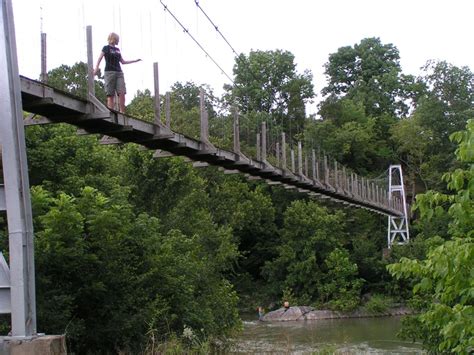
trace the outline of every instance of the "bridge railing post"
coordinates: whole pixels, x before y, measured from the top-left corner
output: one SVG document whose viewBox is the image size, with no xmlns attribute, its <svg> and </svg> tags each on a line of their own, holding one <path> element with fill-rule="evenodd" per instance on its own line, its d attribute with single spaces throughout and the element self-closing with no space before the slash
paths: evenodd
<svg viewBox="0 0 474 355">
<path fill-rule="evenodd" d="M 47 83 L 48 79 L 47 68 L 47 46 L 46 33 L 41 32 L 41 73 L 40 78 L 41 82 L 46 83 Z"/>
<path fill-rule="evenodd" d="M 92 38 L 92 26 L 88 25 L 86 28 L 87 51 L 87 55 L 88 75 L 88 97 L 93 96 L 95 96 L 95 92 L 93 66 L 93 59 Z"/>
<path fill-rule="evenodd" d="M 282 166 L 281 167 L 284 172 L 287 168 L 287 164 L 286 147 L 286 136 L 284 132 L 282 132 L 282 157 L 281 161 Z"/>
<path fill-rule="evenodd" d="M 166 123 L 166 127 L 169 129 L 167 130 L 171 130 L 171 114 L 170 101 L 171 101 L 169 92 L 166 92 L 165 99 L 165 105 Z"/>
<path fill-rule="evenodd" d="M 200 141 L 204 143 L 208 148 L 214 148 L 210 141 L 209 140 L 209 119 L 207 110 L 205 106 L 205 93 L 203 88 L 201 86 L 200 91 Z"/>
<path fill-rule="evenodd" d="M 291 166 L 291 170 L 294 174 L 296 172 L 295 163 L 295 154 L 293 148 L 291 148 L 290 151 Z"/>
<path fill-rule="evenodd" d="M 280 143 L 278 142 L 276 142 L 275 151 L 276 149 L 276 155 L 277 167 L 281 167 L 280 165 L 281 161 L 280 154 Z"/>
<path fill-rule="evenodd" d="M 256 159 L 259 161 L 261 161 L 261 135 L 262 134 L 258 133 L 256 135 Z"/>
<path fill-rule="evenodd" d="M 308 177 L 309 174 L 308 169 L 308 158 L 306 154 L 304 157 L 304 172 L 303 172 L 306 177 Z"/>
<path fill-rule="evenodd" d="M 233 109 L 233 148 L 234 152 L 240 155 L 241 154 L 240 143 L 240 127 L 238 109 L 235 107 Z"/>
<path fill-rule="evenodd" d="M 302 155 L 302 146 L 301 141 L 298 141 L 298 147 L 297 145 L 298 151 L 298 174 L 300 177 L 303 176 Z"/>
<path fill-rule="evenodd" d="M 154 123 L 157 125 L 161 125 L 161 105 L 160 101 L 159 80 L 159 69 L 158 62 L 154 62 L 153 64 L 154 80 Z"/>
</svg>

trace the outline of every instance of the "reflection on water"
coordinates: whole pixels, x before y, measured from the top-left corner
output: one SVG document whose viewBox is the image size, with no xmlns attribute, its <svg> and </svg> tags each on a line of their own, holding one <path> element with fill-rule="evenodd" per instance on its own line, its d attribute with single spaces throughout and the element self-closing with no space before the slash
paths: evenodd
<svg viewBox="0 0 474 355">
<path fill-rule="evenodd" d="M 376 318 L 341 319 L 287 322 L 261 322 L 254 320 L 244 321 L 244 332 L 237 338 L 233 354 L 316 354 L 320 352 L 327 354 L 333 353 L 340 354 L 423 354 L 420 344 L 415 344 L 397 339 L 396 335 L 400 327 L 400 317 L 381 317 Z"/>
</svg>

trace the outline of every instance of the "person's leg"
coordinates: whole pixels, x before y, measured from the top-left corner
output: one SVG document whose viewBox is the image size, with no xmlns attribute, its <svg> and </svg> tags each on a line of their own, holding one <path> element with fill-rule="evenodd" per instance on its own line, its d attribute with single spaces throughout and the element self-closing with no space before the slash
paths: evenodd
<svg viewBox="0 0 474 355">
<path fill-rule="evenodd" d="M 126 89 L 123 72 L 117 74 L 117 80 L 116 87 L 118 95 L 119 103 L 119 108 L 120 112 L 124 113 L 125 111 L 125 99 Z"/>
<path fill-rule="evenodd" d="M 107 107 L 111 109 L 116 109 L 114 108 L 115 100 L 115 88 L 117 83 L 116 82 L 116 73 L 114 72 L 107 71 L 104 73 L 105 89 L 107 97 Z"/>
<path fill-rule="evenodd" d="M 124 113 L 125 111 L 125 94 L 123 93 L 121 93 L 117 96 L 119 96 L 119 106 L 120 112 Z"/>
<path fill-rule="evenodd" d="M 114 97 L 115 99 L 115 95 L 111 95 L 113 96 L 107 96 L 107 107 L 111 109 L 115 109 L 114 106 L 115 102 Z"/>
</svg>

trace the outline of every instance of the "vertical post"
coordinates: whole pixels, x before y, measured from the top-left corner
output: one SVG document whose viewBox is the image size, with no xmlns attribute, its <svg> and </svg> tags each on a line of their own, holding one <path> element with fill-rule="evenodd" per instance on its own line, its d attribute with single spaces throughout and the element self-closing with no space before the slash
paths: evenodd
<svg viewBox="0 0 474 355">
<path fill-rule="evenodd" d="M 362 199 L 364 200 L 365 198 L 365 186 L 364 177 L 361 177 L 361 185 L 360 194 Z"/>
<path fill-rule="evenodd" d="M 35 283 L 33 227 L 24 131 L 20 83 L 17 57 L 12 4 L 11 0 L 2 0 L 0 7 L 0 139 L 2 145 L 2 155 L 9 240 L 11 291 L 11 315 L 12 337 L 23 337 L 30 336 L 36 333 L 36 308 Z"/>
<path fill-rule="evenodd" d="M 325 178 L 324 176 L 325 184 L 328 185 L 329 185 L 329 175 L 328 164 L 327 157 L 328 156 L 324 155 L 324 170 Z"/>
<path fill-rule="evenodd" d="M 41 82 L 46 83 L 47 83 L 48 79 L 47 68 L 47 49 L 46 44 L 47 46 L 46 37 L 46 33 L 41 32 L 41 73 L 40 78 Z"/>
<path fill-rule="evenodd" d="M 339 187 L 338 170 L 338 164 L 336 160 L 334 162 L 334 186 L 336 189 L 336 191 Z"/>
<path fill-rule="evenodd" d="M 93 71 L 93 60 L 92 39 L 92 26 L 88 25 L 86 28 L 87 48 L 87 52 L 88 74 L 88 96 L 95 96 L 94 76 Z"/>
<path fill-rule="evenodd" d="M 261 131 L 261 157 L 263 162 L 266 162 L 267 158 L 266 143 L 266 122 L 264 121 L 262 122 Z"/>
<path fill-rule="evenodd" d="M 165 96 L 165 106 L 166 122 L 166 126 L 170 131 L 171 127 L 171 120 L 170 101 L 170 94 L 168 91 Z"/>
<path fill-rule="evenodd" d="M 318 179 L 316 173 L 316 154 L 314 149 L 312 149 L 312 177 L 313 181 L 316 181 Z"/>
<path fill-rule="evenodd" d="M 276 142 L 276 153 L 277 167 L 280 167 L 280 143 L 278 142 Z"/>
<path fill-rule="evenodd" d="M 282 132 L 282 169 L 285 170 L 287 169 L 287 165 L 286 148 L 286 137 L 284 132 Z"/>
<path fill-rule="evenodd" d="M 298 147 L 297 145 L 298 151 L 298 158 L 297 156 L 298 162 L 298 175 L 301 176 L 303 175 L 303 171 L 302 152 L 302 146 L 301 141 L 298 141 Z"/>
<path fill-rule="evenodd" d="M 295 156 L 294 151 L 292 148 L 290 151 L 291 167 L 292 172 L 295 173 L 296 169 L 295 168 Z"/>
<path fill-rule="evenodd" d="M 256 146 L 257 160 L 260 161 L 261 161 L 261 143 L 260 138 L 261 136 L 258 132 L 256 135 Z"/>
<path fill-rule="evenodd" d="M 304 172 L 303 172 L 306 177 L 308 176 L 308 158 L 306 155 L 304 158 Z"/>
<path fill-rule="evenodd" d="M 238 112 L 236 107 L 234 107 L 233 114 L 234 119 L 233 122 L 233 127 L 234 147 L 234 152 L 238 154 L 240 154 L 240 130 L 239 117 Z"/>
<path fill-rule="evenodd" d="M 200 111 L 201 123 L 200 136 L 200 140 L 205 143 L 209 143 L 208 119 L 206 107 L 205 109 L 204 91 L 203 88 L 200 88 Z"/>
<path fill-rule="evenodd" d="M 158 63 L 154 61 L 153 65 L 154 73 L 154 115 L 155 113 L 154 123 L 158 126 L 161 122 L 161 107 L 160 102 L 159 81 L 159 70 Z"/>
<path fill-rule="evenodd" d="M 343 178 L 343 190 L 347 189 L 348 186 L 347 181 L 347 176 L 345 166 L 343 166 L 342 174 Z"/>
</svg>

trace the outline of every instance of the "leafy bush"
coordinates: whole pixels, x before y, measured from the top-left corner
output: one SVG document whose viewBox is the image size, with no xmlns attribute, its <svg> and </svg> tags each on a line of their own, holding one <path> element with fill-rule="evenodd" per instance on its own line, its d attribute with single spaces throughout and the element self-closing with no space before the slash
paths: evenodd
<svg viewBox="0 0 474 355">
<path fill-rule="evenodd" d="M 367 302 L 364 306 L 365 309 L 370 313 L 376 314 L 380 314 L 386 312 L 392 302 L 392 299 L 377 294 L 378 295 L 373 295 Z"/>
</svg>

